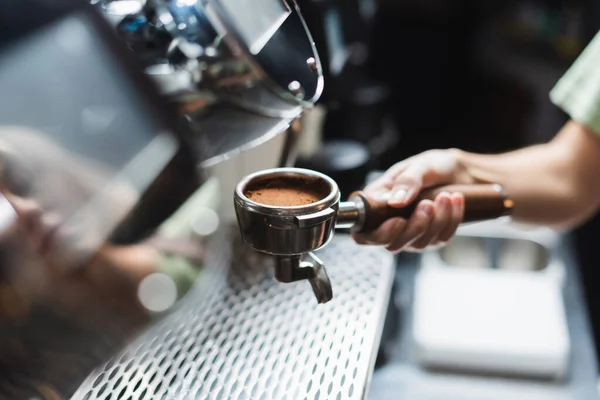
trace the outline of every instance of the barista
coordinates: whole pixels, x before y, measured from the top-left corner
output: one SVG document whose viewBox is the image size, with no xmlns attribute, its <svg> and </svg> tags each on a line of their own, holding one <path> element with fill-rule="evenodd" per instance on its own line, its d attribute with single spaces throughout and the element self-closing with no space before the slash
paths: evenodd
<svg viewBox="0 0 600 400">
<path fill-rule="evenodd" d="M 559 229 L 570 229 L 584 222 L 595 214 L 600 204 L 600 102 L 600 32 L 589 45 L 552 90 L 550 96 L 553 103 L 561 107 L 571 118 L 550 142 L 502 154 L 492 155 L 473 154 L 456 149 L 430 150 L 395 164 L 380 178 L 365 189 L 367 193 L 387 200 L 390 206 L 403 207 L 412 202 L 421 190 L 428 187 L 447 184 L 497 183 L 503 186 L 515 203 L 513 219 L 520 222 L 547 226 Z M 382 245 L 392 252 L 417 251 L 442 245 L 454 235 L 464 213 L 464 199 L 458 194 L 441 194 L 433 201 L 425 200 L 420 202 L 410 219 L 393 219 L 386 222 L 377 230 L 369 234 L 353 235 L 358 244 Z"/>
</svg>

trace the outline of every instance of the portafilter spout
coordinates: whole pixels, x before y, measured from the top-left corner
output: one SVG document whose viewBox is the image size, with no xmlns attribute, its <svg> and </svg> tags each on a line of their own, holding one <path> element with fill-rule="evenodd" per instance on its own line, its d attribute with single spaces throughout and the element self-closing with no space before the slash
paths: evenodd
<svg viewBox="0 0 600 400">
<path fill-rule="evenodd" d="M 319 303 L 325 303 L 333 299 L 332 286 L 322 261 L 311 252 L 304 255 L 298 255 L 284 256 L 278 255 L 274 256 L 275 260 L 275 276 L 278 281 L 285 283 L 289 283 L 304 280 L 308 280 Z"/>
<path fill-rule="evenodd" d="M 377 229 L 386 220 L 397 217 L 409 218 L 419 200 L 434 199 L 441 192 L 462 193 L 465 199 L 465 211 L 463 223 L 493 219 L 510 214 L 513 204 L 500 185 L 488 184 L 442 186 L 422 191 L 419 197 L 409 206 L 402 208 L 390 207 L 385 200 L 373 199 L 363 192 L 351 193 L 348 201 L 340 202 L 340 194 L 338 186 L 330 177 L 312 170 L 296 168 L 275 168 L 251 174 L 238 183 L 234 196 L 234 203 L 240 231 L 245 243 L 257 251 L 275 256 L 275 277 L 282 282 L 309 281 L 319 303 L 325 303 L 332 299 L 333 295 L 330 281 L 323 264 L 313 253 L 323 247 L 332 239 L 334 228 L 343 228 L 363 233 Z"/>
</svg>

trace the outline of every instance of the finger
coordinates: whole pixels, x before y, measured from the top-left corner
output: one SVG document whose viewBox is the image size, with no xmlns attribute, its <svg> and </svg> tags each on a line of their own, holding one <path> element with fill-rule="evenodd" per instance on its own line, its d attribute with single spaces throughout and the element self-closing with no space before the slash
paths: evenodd
<svg viewBox="0 0 600 400">
<path fill-rule="evenodd" d="M 393 218 L 386 221 L 375 231 L 364 234 L 356 235 L 359 239 L 359 240 L 365 244 L 376 245 L 387 245 L 393 241 L 396 237 L 404 231 L 408 223 L 407 220 L 400 218 Z"/>
<path fill-rule="evenodd" d="M 395 239 L 385 248 L 392 252 L 398 252 L 403 250 L 406 246 L 422 236 L 427 231 L 434 212 L 434 205 L 432 201 L 428 200 L 420 202 L 415 211 L 409 220 L 403 232 L 395 237 Z"/>
<path fill-rule="evenodd" d="M 427 231 L 417 240 L 413 242 L 410 246 L 411 247 L 418 250 L 422 250 L 436 242 L 439 236 L 452 221 L 452 208 L 451 195 L 447 192 L 442 192 L 436 198 L 434 204 L 434 212 Z"/>
<path fill-rule="evenodd" d="M 406 168 L 403 172 L 395 176 L 388 204 L 393 207 L 404 207 L 413 202 L 423 186 L 423 177 L 426 172 L 426 168 L 419 164 L 412 164 Z"/>
<path fill-rule="evenodd" d="M 385 173 L 375 180 L 366 186 L 363 191 L 367 193 L 374 193 L 382 191 L 389 191 L 393 186 L 395 177 L 399 174 L 405 169 L 406 165 L 402 162 L 401 162 L 394 165 L 384 172 Z"/>
<path fill-rule="evenodd" d="M 389 168 L 382 174 L 381 179 L 393 182 L 394 178 L 401 173 L 414 161 L 413 156 L 404 160 L 398 162 Z"/>
<path fill-rule="evenodd" d="M 459 226 L 463 219 L 464 213 L 464 196 L 460 193 L 453 193 L 450 197 L 452 208 L 450 220 L 446 227 L 439 235 L 437 239 L 438 243 L 444 243 L 449 241 L 454 235 Z"/>
<path fill-rule="evenodd" d="M 398 162 L 389 168 L 377 179 L 365 187 L 364 192 L 371 193 L 378 192 L 384 189 L 388 191 L 392 189 L 395 180 L 398 175 L 403 174 L 408 167 L 415 162 L 414 157 L 410 157 L 406 159 Z"/>
<path fill-rule="evenodd" d="M 365 245 L 369 244 L 367 240 L 363 235 L 353 232 L 351 232 L 351 236 L 356 243 L 360 245 Z"/>
<path fill-rule="evenodd" d="M 383 191 L 389 191 L 393 186 L 393 178 L 385 177 L 381 177 L 376 180 L 368 184 L 363 190 L 366 193 L 371 194 Z"/>
</svg>

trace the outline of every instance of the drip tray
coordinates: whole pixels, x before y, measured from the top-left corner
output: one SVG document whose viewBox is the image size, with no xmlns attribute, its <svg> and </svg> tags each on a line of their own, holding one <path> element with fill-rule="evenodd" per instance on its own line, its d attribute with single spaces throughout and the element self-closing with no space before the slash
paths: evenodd
<svg viewBox="0 0 600 400">
<path fill-rule="evenodd" d="M 381 248 L 356 246 L 348 235 L 337 235 L 329 245 L 317 254 L 325 262 L 333 284 L 334 300 L 324 305 L 317 304 L 308 282 L 279 283 L 272 276 L 272 260 L 240 244 L 236 226 L 229 237 L 216 238 L 210 257 L 212 261 L 204 273 L 215 277 L 212 290 L 204 296 L 205 287 L 199 286 L 191 291 L 178 310 L 151 329 L 115 358 L 95 371 L 78 390 L 73 399 L 96 400 L 148 400 L 229 399 L 233 400 L 262 399 L 300 400 L 305 399 L 329 399 L 360 400 L 367 393 L 389 299 L 394 270 L 394 258 Z M 231 249 L 224 245 L 233 242 Z"/>
</svg>

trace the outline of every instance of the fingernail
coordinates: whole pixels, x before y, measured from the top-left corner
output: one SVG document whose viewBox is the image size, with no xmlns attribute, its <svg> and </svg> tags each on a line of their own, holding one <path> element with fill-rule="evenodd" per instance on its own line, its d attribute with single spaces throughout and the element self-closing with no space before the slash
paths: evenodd
<svg viewBox="0 0 600 400">
<path fill-rule="evenodd" d="M 441 192 L 436 198 L 436 202 L 441 205 L 445 205 L 451 203 L 451 194 L 447 192 Z"/>
<path fill-rule="evenodd" d="M 464 197 L 462 193 L 459 193 L 457 192 L 452 194 L 452 203 L 458 205 L 462 205 L 464 202 Z"/>
<path fill-rule="evenodd" d="M 420 212 L 421 212 L 427 216 L 431 216 L 433 213 L 434 208 L 432 204 L 429 202 L 424 202 L 420 204 Z"/>
<path fill-rule="evenodd" d="M 391 197 L 391 193 L 389 192 L 381 192 L 373 195 L 374 198 L 379 201 L 385 201 L 385 202 L 389 201 Z"/>
<path fill-rule="evenodd" d="M 401 203 L 405 202 L 408 196 L 408 192 L 406 190 L 402 189 L 395 192 L 394 192 L 391 198 L 391 201 Z"/>
</svg>

